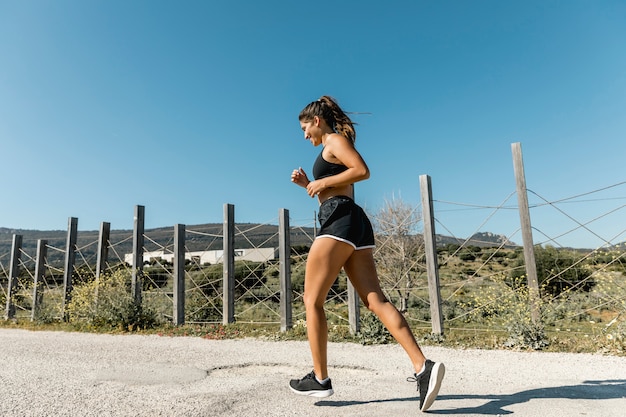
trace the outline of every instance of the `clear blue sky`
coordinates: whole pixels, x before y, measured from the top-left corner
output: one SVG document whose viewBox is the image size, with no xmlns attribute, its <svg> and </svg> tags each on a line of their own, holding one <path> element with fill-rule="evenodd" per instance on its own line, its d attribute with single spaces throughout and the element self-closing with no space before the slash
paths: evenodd
<svg viewBox="0 0 626 417">
<path fill-rule="evenodd" d="M 276 223 L 280 207 L 290 209 L 292 225 L 311 225 L 318 204 L 288 180 L 292 169 L 302 166 L 308 173 L 318 151 L 303 139 L 296 116 L 304 105 L 324 94 L 333 95 L 347 111 L 372 113 L 353 117 L 357 123 L 357 146 L 370 166 L 372 178 L 357 186 L 357 199 L 369 212 L 376 212 L 387 198 L 399 197 L 411 204 L 419 204 L 419 175 L 426 174 L 432 177 L 438 233 L 466 237 L 479 230 L 510 235 L 520 226 L 516 212 L 472 209 L 440 202 L 498 206 L 516 191 L 510 143 L 522 142 L 528 188 L 550 202 L 626 181 L 626 2 L 622 1 L 313 1 L 68 1 L 0 1 L 0 143 L 2 191 L 0 226 L 27 229 L 66 229 L 68 216 L 79 217 L 79 230 L 95 230 L 106 220 L 116 229 L 132 228 L 134 205 L 146 206 L 146 228 L 222 221 L 222 204 L 234 203 L 237 222 Z M 559 238 L 559 245 L 598 247 L 603 239 L 625 240 L 626 217 L 623 210 L 589 225 L 597 235 L 576 233 Z M 588 196 L 595 201 L 561 206 L 569 215 L 584 223 L 626 202 L 625 185 Z M 556 237 L 575 225 L 564 215 L 542 207 L 531 211 L 536 241 L 546 241 L 542 233 Z M 518 202 L 514 194 L 504 205 L 513 206 Z M 532 194 L 531 204 L 542 202 Z M 522 242 L 519 232 L 511 240 Z"/>
</svg>

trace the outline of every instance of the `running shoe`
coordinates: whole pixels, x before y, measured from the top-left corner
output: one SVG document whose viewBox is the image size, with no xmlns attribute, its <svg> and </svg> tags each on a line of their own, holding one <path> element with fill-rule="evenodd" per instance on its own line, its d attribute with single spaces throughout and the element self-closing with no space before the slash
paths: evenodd
<svg viewBox="0 0 626 417">
<path fill-rule="evenodd" d="M 304 395 L 322 398 L 331 396 L 334 392 L 332 386 L 331 380 L 329 379 L 323 384 L 317 381 L 314 371 L 301 378 L 300 380 L 295 379 L 290 381 L 290 388 L 295 394 Z"/>
<path fill-rule="evenodd" d="M 420 394 L 420 411 L 424 411 L 428 410 L 438 395 L 445 372 L 444 363 L 434 362 L 428 359 L 425 364 L 425 369 L 419 374 L 414 374 L 414 376 L 406 379 L 411 382 L 417 382 L 417 389 Z"/>
</svg>

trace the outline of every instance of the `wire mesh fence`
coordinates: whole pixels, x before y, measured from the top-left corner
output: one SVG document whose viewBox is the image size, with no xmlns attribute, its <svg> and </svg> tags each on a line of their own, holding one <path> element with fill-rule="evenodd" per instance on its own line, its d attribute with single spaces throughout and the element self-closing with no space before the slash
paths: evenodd
<svg viewBox="0 0 626 417">
<path fill-rule="evenodd" d="M 270 223 L 237 225 L 235 236 L 235 321 L 241 323 L 278 324 L 281 320 L 279 308 L 280 298 L 279 263 L 277 258 L 278 226 Z M 224 323 L 224 307 L 223 228 L 221 224 L 188 227 L 186 233 L 184 276 L 185 280 L 185 323 Z M 172 228 L 160 228 L 144 232 L 142 254 L 144 264 L 141 272 L 142 303 L 155 311 L 165 321 L 173 321 L 174 291 L 174 233 Z M 98 237 L 96 232 L 78 232 L 75 249 L 75 261 L 71 278 L 73 287 L 78 287 L 98 280 L 100 274 L 109 274 L 114 271 L 125 271 L 127 277 L 131 275 L 133 235 L 131 231 L 113 231 L 106 243 L 107 253 L 101 272 L 97 270 Z M 50 322 L 66 319 L 64 262 L 67 250 L 63 248 L 67 236 L 58 236 L 45 243 L 46 252 L 43 260 L 44 270 L 40 280 L 40 302 L 36 314 L 37 320 Z M 305 267 L 308 250 L 315 236 L 315 225 L 311 223 L 291 227 L 290 270 L 292 281 L 294 321 L 304 320 L 303 296 Z M 33 290 L 36 258 L 35 242 L 29 242 L 20 249 L 18 287 L 14 289 L 12 298 L 16 311 L 10 315 L 17 319 L 33 318 Z M 326 308 L 329 316 L 329 324 L 348 325 L 347 279 L 343 273 L 330 291 Z M 2 305 L 6 305 L 9 276 L 9 252 L 0 254 L 0 281 L 3 294 Z"/>
<path fill-rule="evenodd" d="M 621 183 L 553 201 L 530 191 L 539 201 L 530 205 L 531 218 L 541 220 L 533 220 L 535 266 L 539 278 L 541 301 L 541 327 L 548 332 L 567 332 L 573 335 L 593 335 L 604 334 L 610 339 L 614 333 L 624 334 L 626 286 L 624 214 L 626 195 L 626 183 Z M 531 303 L 527 282 L 527 264 L 522 246 L 513 241 L 520 239 L 519 221 L 511 218 L 511 213 L 517 216 L 517 207 L 510 203 L 512 192 L 497 206 L 485 206 L 445 201 L 435 201 L 436 220 L 439 233 L 438 256 L 442 310 L 446 329 L 477 331 L 499 331 L 518 337 L 531 331 L 533 327 L 529 320 Z M 400 308 L 405 308 L 407 318 L 417 326 L 429 327 L 430 319 L 427 279 L 421 250 L 417 249 L 418 254 L 406 270 L 413 283 L 400 280 L 384 289 Z M 446 224 L 455 222 L 449 218 L 458 215 L 478 219 L 474 232 L 469 238 L 458 238 Z M 572 248 L 561 242 L 574 233 L 586 233 L 589 242 L 598 241 L 597 247 Z M 572 224 L 564 230 L 556 230 L 554 225 L 563 224 L 537 211 L 550 209 Z M 489 232 L 491 222 L 511 225 L 506 234 L 495 236 Z M 385 235 L 386 240 L 381 239 L 379 251 L 389 244 L 394 245 L 393 239 Z M 584 216 L 570 214 L 576 210 L 576 200 L 583 207 Z M 589 195 L 604 194 L 590 206 Z M 602 222 L 610 223 L 611 227 L 594 229 Z M 476 216 L 477 211 L 484 212 L 483 216 Z"/>
<path fill-rule="evenodd" d="M 542 327 L 548 331 L 581 334 L 603 333 L 610 337 L 617 331 L 626 333 L 626 228 L 625 219 L 626 181 L 570 196 L 552 199 L 529 189 L 535 265 L 540 287 Z M 511 191 L 497 204 L 482 205 L 471 203 L 433 200 L 437 237 L 437 271 L 441 296 L 440 305 L 446 330 L 500 332 L 515 336 L 529 333 L 536 324 L 529 321 L 532 302 L 527 283 L 527 256 L 521 243 L 519 211 Z M 412 327 L 428 332 L 432 321 L 431 293 L 425 256 L 424 221 L 420 207 L 410 206 L 401 201 L 391 201 L 376 213 L 369 213 L 376 227 L 376 248 L 374 253 L 382 288 L 389 300 L 402 311 Z M 281 292 L 278 250 L 279 228 L 275 219 L 266 223 L 234 225 L 234 321 L 241 323 L 276 324 L 281 322 Z M 184 263 L 184 320 L 189 323 L 225 323 L 224 238 L 223 224 L 189 226 L 185 232 Z M 142 301 L 167 321 L 174 321 L 176 273 L 174 266 L 176 246 L 173 227 L 144 231 L 141 252 L 144 264 L 141 271 Z M 24 240 L 13 268 L 19 271 L 12 282 L 11 235 L 0 235 L 0 300 L 17 318 L 31 317 L 35 296 L 37 240 Z M 56 320 L 64 318 L 66 236 L 48 237 L 40 280 L 42 302 L 38 310 L 39 319 Z M 307 253 L 315 237 L 315 223 L 306 223 L 289 228 L 291 240 L 289 265 L 291 282 L 293 322 L 305 320 L 303 297 Z M 76 243 L 72 277 L 75 287 L 96 280 L 101 272 L 96 266 L 101 240 L 96 232 L 80 232 Z M 101 271 L 124 271 L 128 275 L 132 273 L 133 237 L 132 231 L 112 231 L 106 242 L 107 255 Z M 349 325 L 348 280 L 342 273 L 331 288 L 325 307 L 330 325 Z M 573 234 L 587 234 L 596 247 L 572 248 L 566 243 Z M 450 224 L 458 224 L 459 216 L 473 232 L 460 238 Z M 557 230 L 556 224 L 565 224 L 565 230 Z M 11 281 L 14 285 L 10 298 L 8 292 Z"/>
</svg>

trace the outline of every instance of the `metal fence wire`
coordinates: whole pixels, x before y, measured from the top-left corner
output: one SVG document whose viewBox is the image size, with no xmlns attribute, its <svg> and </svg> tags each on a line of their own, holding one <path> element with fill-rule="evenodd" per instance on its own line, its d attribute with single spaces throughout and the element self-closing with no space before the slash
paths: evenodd
<svg viewBox="0 0 626 417">
<path fill-rule="evenodd" d="M 570 222 L 565 230 L 555 230 L 553 220 L 546 224 L 534 222 L 536 269 L 540 286 L 542 324 L 550 331 L 594 332 L 608 331 L 623 323 L 626 315 L 626 226 L 624 222 L 626 206 L 626 181 L 553 201 L 531 190 L 530 213 L 548 210 Z M 496 205 L 482 205 L 434 200 L 437 235 L 437 261 L 441 309 L 446 328 L 476 331 L 509 331 L 527 320 L 530 294 L 526 283 L 527 265 L 522 245 L 520 229 L 512 218 L 518 215 L 511 192 Z M 379 212 L 369 213 L 376 228 L 375 258 L 382 289 L 389 300 L 402 311 L 412 327 L 427 330 L 431 324 L 431 301 L 425 255 L 424 222 L 420 208 L 398 201 L 387 201 Z M 17 264 L 12 258 L 12 236 L 4 233 L 0 238 L 0 301 L 5 308 L 5 317 L 31 318 L 36 303 L 38 320 L 64 319 L 65 298 L 64 267 L 66 236 L 51 236 L 46 239 L 41 277 L 36 276 L 38 240 L 25 239 L 18 248 Z M 261 224 L 234 224 L 234 321 L 241 323 L 281 324 L 281 288 L 278 252 L 280 230 L 275 219 Z M 225 323 L 224 248 L 224 229 L 222 223 L 186 227 L 184 251 L 184 321 L 190 323 Z M 142 301 L 167 321 L 174 321 L 175 291 L 175 245 L 173 227 L 144 231 L 141 252 L 144 262 L 141 273 Z M 102 237 L 96 232 L 80 232 L 76 241 L 71 278 L 74 287 L 98 280 L 100 275 L 120 270 L 131 276 L 134 239 L 131 231 L 114 231 L 105 239 L 106 258 L 99 271 L 97 266 Z M 317 231 L 313 221 L 289 227 L 291 245 L 289 259 L 292 296 L 292 316 L 295 323 L 305 320 L 303 297 L 306 258 Z M 342 272 L 330 290 L 325 307 L 330 325 L 349 325 L 348 280 Z M 575 233 L 585 233 L 600 243 L 595 248 L 573 249 L 560 242 Z M 466 226 L 474 229 L 469 237 L 457 237 L 449 225 L 456 216 L 464 216 Z M 594 228 L 607 223 L 612 225 L 608 237 Z M 504 234 L 496 235 L 488 232 L 497 226 L 501 231 L 503 223 L 510 226 Z M 577 205 L 584 206 L 584 219 L 576 209 Z M 14 280 L 11 274 L 11 268 L 18 271 Z"/>
</svg>

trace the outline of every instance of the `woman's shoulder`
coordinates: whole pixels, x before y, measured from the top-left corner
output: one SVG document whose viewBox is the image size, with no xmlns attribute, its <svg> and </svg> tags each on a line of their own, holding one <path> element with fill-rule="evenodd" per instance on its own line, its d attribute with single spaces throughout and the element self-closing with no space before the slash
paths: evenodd
<svg viewBox="0 0 626 417">
<path fill-rule="evenodd" d="M 326 139 L 325 148 L 331 149 L 335 147 L 341 147 L 348 146 L 352 148 L 354 147 L 352 143 L 349 139 L 342 135 L 338 133 L 331 133 Z"/>
</svg>

